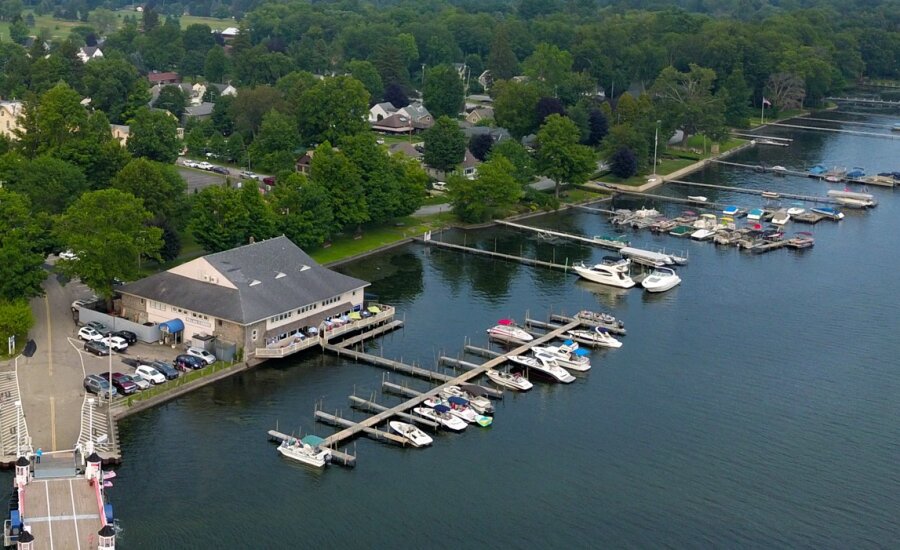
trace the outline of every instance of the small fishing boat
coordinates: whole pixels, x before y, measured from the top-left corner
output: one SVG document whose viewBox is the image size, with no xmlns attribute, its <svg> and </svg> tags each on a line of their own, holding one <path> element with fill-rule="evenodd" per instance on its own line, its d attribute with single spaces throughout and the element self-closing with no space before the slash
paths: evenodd
<svg viewBox="0 0 900 550">
<path fill-rule="evenodd" d="M 643 288 L 650 292 L 664 292 L 680 284 L 681 280 L 674 270 L 667 268 L 657 268 L 650 273 L 642 282 Z"/>
<path fill-rule="evenodd" d="M 606 257 L 601 263 L 588 267 L 584 263 L 573 265 L 572 269 L 581 277 L 592 282 L 598 283 L 621 288 L 632 288 L 636 283 L 629 277 L 630 264 L 630 260 L 619 258 Z"/>
<path fill-rule="evenodd" d="M 792 207 L 787 209 L 787 214 L 791 216 L 797 216 L 802 214 L 806 211 L 804 208 L 800 207 Z"/>
<path fill-rule="evenodd" d="M 898 132 L 900 132 L 900 123 L 896 123 L 891 127 L 891 131 Z"/>
<path fill-rule="evenodd" d="M 307 435 L 301 439 L 297 439 L 292 437 L 282 441 L 277 450 L 281 455 L 296 461 L 312 466 L 320 468 L 324 467 L 331 459 L 331 455 L 330 450 L 321 446 L 325 440 L 313 435 Z"/>
<path fill-rule="evenodd" d="M 489 369 L 485 373 L 491 381 L 498 385 L 517 391 L 527 391 L 532 389 L 533 385 L 529 380 L 520 374 L 516 373 L 511 373 Z"/>
<path fill-rule="evenodd" d="M 784 141 L 766 138 L 758 138 L 754 140 L 756 144 L 773 146 L 788 147 L 789 143 Z"/>
<path fill-rule="evenodd" d="M 677 227 L 678 223 L 673 220 L 663 218 L 656 221 L 652 224 L 649 227 L 652 232 L 657 233 L 667 232 Z"/>
<path fill-rule="evenodd" d="M 808 170 L 808 175 L 811 177 L 820 177 L 828 171 L 828 169 L 824 165 L 820 164 L 816 164 Z"/>
<path fill-rule="evenodd" d="M 566 345 L 562 346 L 536 346 L 531 349 L 536 354 L 540 353 L 548 356 L 555 360 L 558 365 L 570 371 L 585 372 L 591 369 L 591 365 L 588 351 L 580 348 L 572 349 Z"/>
<path fill-rule="evenodd" d="M 831 183 L 840 183 L 844 179 L 837 175 L 832 174 L 824 177 L 824 180 Z"/>
<path fill-rule="evenodd" d="M 433 439 L 419 428 L 411 424 L 399 421 L 390 421 L 388 424 L 392 431 L 399 435 L 408 441 L 415 447 L 422 447 L 430 445 L 433 443 Z"/>
<path fill-rule="evenodd" d="M 821 215 L 825 217 L 836 221 L 844 218 L 844 214 L 836 209 L 831 207 L 816 207 L 809 209 L 813 212 Z"/>
<path fill-rule="evenodd" d="M 698 202 L 703 203 L 707 202 L 707 197 L 703 196 L 687 196 L 687 199 L 694 202 Z"/>
<path fill-rule="evenodd" d="M 782 176 L 786 174 L 787 170 L 786 167 L 780 165 L 776 165 L 771 168 L 771 169 L 774 174 Z"/>
<path fill-rule="evenodd" d="M 790 219 L 790 215 L 786 209 L 778 209 L 774 214 L 772 218 L 771 223 L 776 225 L 781 226 L 785 225 Z"/>
<path fill-rule="evenodd" d="M 803 249 L 813 247 L 815 242 L 815 241 L 811 232 L 797 232 L 794 236 L 787 241 L 787 246 L 797 249 Z"/>
<path fill-rule="evenodd" d="M 581 310 L 576 314 L 576 318 L 583 321 L 586 321 L 591 324 L 596 324 L 619 328 L 619 329 L 624 328 L 624 322 L 605 312 L 597 312 L 589 310 Z M 567 345 L 571 344 L 575 346 L 571 349 L 577 349 L 577 344 L 571 342 L 567 342 Z"/>
<path fill-rule="evenodd" d="M 622 346 L 621 342 L 610 335 L 606 330 L 601 327 L 591 330 L 571 330 L 567 332 L 568 336 L 577 341 L 590 345 L 600 347 L 618 348 Z"/>
<path fill-rule="evenodd" d="M 517 326 L 513 320 L 507 319 L 501 319 L 495 326 L 487 330 L 489 337 L 505 341 L 518 341 L 527 342 L 532 340 L 533 336 L 523 329 Z"/>
<path fill-rule="evenodd" d="M 451 414 L 451 409 L 445 405 L 439 404 L 433 408 L 425 407 L 417 407 L 413 408 L 413 412 L 424 418 L 431 420 L 452 431 L 460 432 L 466 429 L 467 423 L 457 416 Z"/>
<path fill-rule="evenodd" d="M 441 397 L 449 399 L 451 397 L 460 397 L 466 399 L 474 410 L 480 414 L 493 414 L 494 408 L 485 391 L 479 386 L 472 384 L 461 384 L 458 386 L 449 386 L 440 392 Z"/>
</svg>

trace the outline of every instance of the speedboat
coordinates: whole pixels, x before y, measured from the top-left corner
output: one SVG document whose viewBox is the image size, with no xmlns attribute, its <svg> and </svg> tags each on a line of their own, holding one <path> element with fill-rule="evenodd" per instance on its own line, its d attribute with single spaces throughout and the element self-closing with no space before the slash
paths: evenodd
<svg viewBox="0 0 900 550">
<path fill-rule="evenodd" d="M 312 435 L 308 435 L 301 439 L 292 438 L 284 439 L 277 449 L 280 454 L 288 458 L 319 468 L 324 467 L 331 458 L 330 450 L 321 446 L 324 441 L 323 439 Z"/>
<path fill-rule="evenodd" d="M 747 216 L 748 220 L 760 220 L 763 216 L 765 212 L 762 208 L 754 208 L 749 211 Z"/>
<path fill-rule="evenodd" d="M 660 214 L 660 212 L 654 209 L 647 209 L 643 206 L 642 208 L 633 212 L 633 216 L 643 218 L 649 218 L 658 217 Z"/>
<path fill-rule="evenodd" d="M 455 397 L 460 397 L 466 399 L 474 410 L 481 414 L 492 414 L 494 411 L 493 405 L 482 388 L 473 384 L 462 384 L 459 386 L 449 386 L 440 391 L 440 396 L 446 398 Z"/>
<path fill-rule="evenodd" d="M 786 209 L 778 209 L 774 214 L 770 223 L 780 226 L 785 225 L 790 219 L 790 215 Z"/>
<path fill-rule="evenodd" d="M 570 330 L 567 334 L 572 338 L 580 342 L 590 345 L 602 347 L 618 348 L 622 346 L 621 342 L 610 335 L 606 330 L 601 327 L 591 330 Z"/>
<path fill-rule="evenodd" d="M 844 179 L 838 175 L 832 174 L 830 175 L 825 176 L 824 180 L 831 183 L 840 183 Z"/>
<path fill-rule="evenodd" d="M 696 230 L 690 234 L 690 238 L 696 240 L 707 240 L 713 237 L 718 226 L 718 222 L 716 216 L 712 214 L 702 214 L 698 220 L 694 222 L 693 226 Z"/>
<path fill-rule="evenodd" d="M 517 391 L 527 391 L 532 389 L 533 385 L 529 380 L 520 374 L 516 373 L 511 373 L 489 369 L 485 373 L 491 381 L 498 385 Z"/>
<path fill-rule="evenodd" d="M 434 421 L 450 430 L 460 432 L 466 429 L 467 423 L 459 417 L 452 414 L 450 408 L 443 404 L 439 404 L 433 408 L 425 407 L 417 407 L 413 408 L 413 412 L 424 418 Z"/>
<path fill-rule="evenodd" d="M 453 396 L 446 401 L 438 397 L 433 397 L 426 399 L 423 403 L 427 406 L 434 408 L 440 405 L 446 406 L 450 409 L 450 413 L 468 423 L 475 423 L 477 413 L 469 406 L 468 401 L 459 397 Z"/>
<path fill-rule="evenodd" d="M 535 365 L 531 367 L 535 372 L 545 375 L 556 382 L 569 383 L 573 382 L 577 379 L 570 373 L 558 364 L 550 355 L 539 353 L 534 354 Z"/>
<path fill-rule="evenodd" d="M 610 326 L 619 328 L 620 329 L 624 328 L 624 322 L 605 312 L 596 312 L 589 310 L 581 310 L 576 314 L 576 318 L 583 321 L 586 321 L 590 324 L 597 324 Z M 576 346 L 572 349 L 577 349 L 577 344 L 572 343 Z"/>
<path fill-rule="evenodd" d="M 487 330 L 488 335 L 493 338 L 507 341 L 511 340 L 527 342 L 532 340 L 533 336 L 515 324 L 515 322 L 509 319 L 500 319 L 497 325 Z"/>
<path fill-rule="evenodd" d="M 603 262 L 589 267 L 582 263 L 577 265 L 573 265 L 573 270 L 581 277 L 592 282 L 599 283 L 621 288 L 632 288 L 636 283 L 629 277 L 630 264 L 630 260 L 624 259 L 617 259 L 613 261 L 606 258 Z"/>
<path fill-rule="evenodd" d="M 536 346 L 531 349 L 536 354 L 540 353 L 548 356 L 555 360 L 557 364 L 568 370 L 573 371 L 584 372 L 590 370 L 591 366 L 588 351 L 583 349 L 571 349 L 567 346 Z"/>
<path fill-rule="evenodd" d="M 694 202 L 699 202 L 704 203 L 708 201 L 707 197 L 703 196 L 687 196 L 687 199 Z"/>
<path fill-rule="evenodd" d="M 389 421 L 389 427 L 393 431 L 411 443 L 414 447 L 421 447 L 430 445 L 433 443 L 433 439 L 419 428 L 411 424 L 399 421 Z"/>
<path fill-rule="evenodd" d="M 817 207 L 811 208 L 812 212 L 822 215 L 828 218 L 836 221 L 844 218 L 844 214 L 836 209 L 830 207 L 826 207 Z"/>
<path fill-rule="evenodd" d="M 804 208 L 798 207 L 792 207 L 787 209 L 787 214 L 791 216 L 795 216 L 803 214 L 806 210 Z"/>
<path fill-rule="evenodd" d="M 643 288 L 650 292 L 664 292 L 680 284 L 681 280 L 674 270 L 660 267 L 654 270 L 642 281 Z"/>
</svg>

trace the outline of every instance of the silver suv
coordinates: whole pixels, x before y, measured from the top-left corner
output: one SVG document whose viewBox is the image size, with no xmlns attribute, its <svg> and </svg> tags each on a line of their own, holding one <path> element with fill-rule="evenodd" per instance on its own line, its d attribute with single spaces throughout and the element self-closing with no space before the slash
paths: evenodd
<svg viewBox="0 0 900 550">
<path fill-rule="evenodd" d="M 118 393 L 115 387 L 111 387 L 109 383 L 104 379 L 97 375 L 92 374 L 85 377 L 83 384 L 86 391 L 103 397 L 107 397 L 111 398 L 116 397 Z"/>
</svg>

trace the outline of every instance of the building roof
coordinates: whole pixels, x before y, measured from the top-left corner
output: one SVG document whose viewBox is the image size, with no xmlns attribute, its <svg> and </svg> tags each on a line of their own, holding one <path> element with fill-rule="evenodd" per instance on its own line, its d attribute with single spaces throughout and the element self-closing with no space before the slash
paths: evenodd
<svg viewBox="0 0 900 550">
<path fill-rule="evenodd" d="M 150 72 L 147 76 L 151 83 L 156 83 L 168 81 L 179 80 L 181 76 L 174 72 Z"/>
<path fill-rule="evenodd" d="M 4 100 L 0 102 L 0 107 L 10 112 L 12 116 L 17 117 L 21 115 L 23 108 L 23 104 L 21 101 L 11 100 Z"/>
<path fill-rule="evenodd" d="M 191 278 L 168 271 L 159 273 L 129 284 L 119 289 L 123 293 L 153 300 L 246 325 L 367 286 L 367 282 L 332 271 L 319 265 L 285 236 L 281 236 L 202 257 L 235 288 Z"/>
<path fill-rule="evenodd" d="M 416 159 L 420 159 L 423 157 L 423 153 L 418 150 L 415 146 L 407 142 L 403 142 L 399 143 L 395 143 L 389 147 L 389 152 L 392 154 L 402 154 L 408 157 Z"/>
<path fill-rule="evenodd" d="M 463 168 L 472 168 L 476 166 L 481 163 L 471 152 L 468 148 L 465 151 L 464 158 L 462 164 Z"/>
<path fill-rule="evenodd" d="M 423 118 L 431 116 L 429 111 L 424 106 L 421 102 L 414 102 L 399 110 L 403 112 L 414 122 L 420 122 Z"/>
<path fill-rule="evenodd" d="M 130 135 L 130 126 L 126 125 L 110 124 L 110 126 L 113 131 L 117 131 L 122 134 L 125 135 Z"/>
<path fill-rule="evenodd" d="M 378 121 L 371 123 L 372 128 L 376 130 L 392 132 L 408 132 L 414 129 L 412 122 L 408 117 L 398 112 Z"/>
<path fill-rule="evenodd" d="M 489 107 L 478 107 L 473 109 L 469 116 L 476 116 L 480 119 L 494 119 L 494 112 L 493 108 Z"/>
<path fill-rule="evenodd" d="M 203 102 L 197 105 L 193 105 L 186 107 L 184 112 L 185 116 L 190 117 L 194 117 L 211 116 L 214 108 L 215 104 L 211 102 Z"/>
<path fill-rule="evenodd" d="M 398 108 L 394 106 L 391 102 L 380 102 L 382 103 L 377 103 L 375 106 L 381 107 L 385 112 L 389 113 L 393 113 L 399 110 L 398 109 Z"/>
</svg>

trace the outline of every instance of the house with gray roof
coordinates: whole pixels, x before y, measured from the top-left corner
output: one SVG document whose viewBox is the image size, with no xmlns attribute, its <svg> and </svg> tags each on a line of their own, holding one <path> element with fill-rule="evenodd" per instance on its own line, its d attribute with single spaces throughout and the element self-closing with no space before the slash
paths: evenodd
<svg viewBox="0 0 900 550">
<path fill-rule="evenodd" d="M 328 269 L 318 264 L 284 235 L 205 256 L 120 287 L 122 316 L 135 322 L 158 324 L 163 332 L 178 333 L 177 341 L 187 341 L 195 336 L 206 334 L 237 345 L 245 357 L 257 355 L 257 350 L 270 348 L 280 342 L 309 335 L 311 326 L 321 331 L 335 319 L 362 309 L 365 288 L 369 283 Z"/>
</svg>

